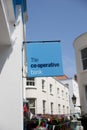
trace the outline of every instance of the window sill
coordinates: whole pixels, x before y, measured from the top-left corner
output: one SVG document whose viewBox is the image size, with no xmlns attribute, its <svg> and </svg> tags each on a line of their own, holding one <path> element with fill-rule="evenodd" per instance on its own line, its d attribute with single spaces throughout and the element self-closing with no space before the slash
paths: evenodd
<svg viewBox="0 0 87 130">
<path fill-rule="evenodd" d="M 43 90 L 41 91 L 46 93 L 46 90 Z"/>
<path fill-rule="evenodd" d="M 87 73 L 87 69 L 83 70 L 83 68 L 80 73 Z"/>
<path fill-rule="evenodd" d="M 34 86 L 32 87 L 26 87 L 26 89 L 38 89 Z"/>
<path fill-rule="evenodd" d="M 50 93 L 51 96 L 54 96 L 52 95 L 54 94 Z"/>
</svg>

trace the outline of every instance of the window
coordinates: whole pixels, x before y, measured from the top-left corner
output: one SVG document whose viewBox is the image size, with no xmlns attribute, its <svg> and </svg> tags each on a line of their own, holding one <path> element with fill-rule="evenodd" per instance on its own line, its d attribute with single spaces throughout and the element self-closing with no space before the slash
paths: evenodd
<svg viewBox="0 0 87 130">
<path fill-rule="evenodd" d="M 81 50 L 81 55 L 83 67 L 83 70 L 87 69 L 87 48 L 85 48 Z"/>
<path fill-rule="evenodd" d="M 59 96 L 59 88 L 57 88 L 57 93 Z"/>
<path fill-rule="evenodd" d="M 43 114 L 45 114 L 46 106 L 46 102 L 47 101 L 43 100 Z"/>
<path fill-rule="evenodd" d="M 65 114 L 65 106 L 63 104 L 63 114 Z"/>
<path fill-rule="evenodd" d="M 62 89 L 62 98 L 64 98 L 64 91 Z"/>
<path fill-rule="evenodd" d="M 26 85 L 29 86 L 35 86 L 35 78 L 27 78 L 26 81 Z"/>
<path fill-rule="evenodd" d="M 68 93 L 66 91 L 66 100 L 68 97 Z"/>
<path fill-rule="evenodd" d="M 51 101 L 51 114 L 53 114 L 53 103 Z"/>
<path fill-rule="evenodd" d="M 27 98 L 28 102 L 29 100 L 29 104 L 30 112 L 33 114 L 35 114 L 36 104 L 35 106 L 36 99 L 32 98 L 32 99 Z"/>
<path fill-rule="evenodd" d="M 60 114 L 60 109 L 61 111 L 60 107 L 60 104 L 58 104 L 58 114 Z"/>
<path fill-rule="evenodd" d="M 69 107 L 67 105 L 67 114 L 69 114 Z"/>
<path fill-rule="evenodd" d="M 87 101 L 87 85 L 85 85 L 85 95 Z"/>
<path fill-rule="evenodd" d="M 70 85 L 67 83 L 64 85 L 68 87 Z"/>
<path fill-rule="evenodd" d="M 60 90 L 61 89 L 57 88 L 57 95 L 59 99 L 60 97 Z"/>
<path fill-rule="evenodd" d="M 42 79 L 42 90 L 45 90 L 45 80 Z"/>
<path fill-rule="evenodd" d="M 50 84 L 50 94 L 52 94 L 52 84 Z"/>
</svg>

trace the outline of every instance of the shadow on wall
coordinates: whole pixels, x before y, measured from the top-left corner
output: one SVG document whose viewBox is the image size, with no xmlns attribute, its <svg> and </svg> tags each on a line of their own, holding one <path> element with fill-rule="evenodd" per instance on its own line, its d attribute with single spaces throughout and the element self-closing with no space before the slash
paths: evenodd
<svg viewBox="0 0 87 130">
<path fill-rule="evenodd" d="M 11 45 L 5 46 L 7 45 L 1 45 L 0 48 L 0 75 L 1 73 L 6 61 L 9 57 L 12 51 L 13 50 Z"/>
<path fill-rule="evenodd" d="M 0 75 L 7 59 L 9 58 L 11 53 L 12 53 L 14 44 L 15 44 L 16 39 L 17 41 L 17 36 L 15 30 L 16 32 L 16 25 L 18 27 L 20 25 L 20 21 L 21 11 L 20 6 L 17 6 L 17 10 L 16 19 L 16 23 L 13 23 L 15 24 L 10 27 L 11 31 L 10 29 L 11 33 L 11 38 L 12 42 L 11 40 L 12 44 L 11 42 L 12 45 L 0 45 Z"/>
</svg>

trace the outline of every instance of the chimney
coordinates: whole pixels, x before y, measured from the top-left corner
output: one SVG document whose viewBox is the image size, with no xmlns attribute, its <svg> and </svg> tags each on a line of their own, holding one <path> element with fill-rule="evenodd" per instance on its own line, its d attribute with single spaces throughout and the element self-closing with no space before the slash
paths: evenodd
<svg viewBox="0 0 87 130">
<path fill-rule="evenodd" d="M 77 75 L 75 73 L 74 78 L 76 82 L 77 80 Z"/>
</svg>

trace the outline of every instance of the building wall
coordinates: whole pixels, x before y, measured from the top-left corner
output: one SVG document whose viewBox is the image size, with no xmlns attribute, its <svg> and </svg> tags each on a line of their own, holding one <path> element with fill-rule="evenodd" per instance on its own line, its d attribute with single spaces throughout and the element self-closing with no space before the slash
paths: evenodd
<svg viewBox="0 0 87 130">
<path fill-rule="evenodd" d="M 73 95 L 74 94 L 76 98 L 76 105 L 75 103 L 76 106 L 80 106 L 80 101 L 79 88 L 78 84 L 74 79 L 70 78 L 69 79 L 61 80 L 62 83 L 68 86 L 69 90 L 70 106 L 70 112 L 73 113 L 77 113 L 77 112 L 81 113 L 81 111 L 79 107 L 74 107 L 74 103 L 73 105 L 72 99 Z"/>
<path fill-rule="evenodd" d="M 7 44 L 7 45 L 0 42 L 0 129 L 3 130 L 22 130 L 23 128 L 23 107 L 22 100 L 23 102 L 22 95 L 22 51 L 23 33 L 23 26 L 21 14 L 21 10 L 20 6 L 17 6 L 17 16 L 16 23 L 17 23 L 15 27 L 12 25 L 14 24 L 7 20 L 4 22 L 8 22 L 6 23 L 9 27 L 9 36 L 11 40 L 9 44 Z M 6 35 L 3 35 L 4 39 L 6 38 Z M 6 11 L 5 13 L 4 11 L 5 15 L 6 15 Z M 2 33 L 1 30 L 0 33 Z M 5 4 L 4 2 L 3 4 Z M 5 9 L 3 10 L 5 11 Z M 2 24 L 3 26 L 3 23 Z M 4 28 L 3 29 L 4 31 Z"/>
<path fill-rule="evenodd" d="M 58 81 L 51 77 L 43 77 L 39 78 L 35 78 L 35 84 L 34 86 L 28 85 L 26 85 L 26 98 L 28 99 L 35 98 L 36 100 L 36 110 L 35 114 L 43 114 L 43 100 L 47 101 L 46 102 L 46 105 L 45 114 L 51 114 L 51 103 L 53 103 L 53 114 L 69 114 L 70 113 L 69 102 L 69 92 L 68 88 L 63 85 L 63 84 L 58 82 Z M 44 89 L 42 89 L 42 80 L 44 80 Z M 50 83 L 52 86 L 52 91 L 50 94 Z M 58 104 L 60 104 L 60 113 L 59 113 Z M 65 108 L 65 110 L 63 110 L 63 109 L 63 104 Z M 57 88 L 59 88 L 59 93 L 57 89 Z M 62 93 L 63 90 L 63 95 Z M 68 111 L 67 109 L 68 106 Z"/>
<path fill-rule="evenodd" d="M 85 48 L 87 48 L 87 33 L 85 33 L 81 35 L 74 40 L 74 46 L 76 59 L 76 63 L 78 80 L 80 91 L 81 106 L 82 110 L 82 114 L 83 114 L 87 113 L 87 97 L 86 99 L 87 92 L 85 91 L 85 87 L 87 84 L 87 69 L 83 70 L 83 67 L 81 55 L 81 50 Z"/>
</svg>

